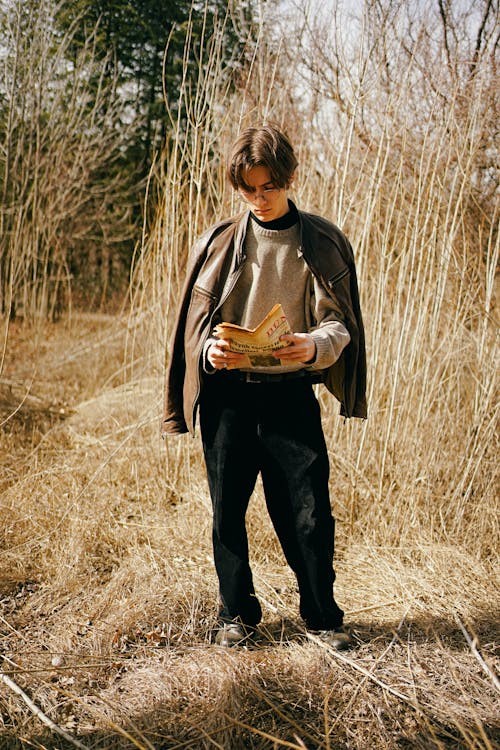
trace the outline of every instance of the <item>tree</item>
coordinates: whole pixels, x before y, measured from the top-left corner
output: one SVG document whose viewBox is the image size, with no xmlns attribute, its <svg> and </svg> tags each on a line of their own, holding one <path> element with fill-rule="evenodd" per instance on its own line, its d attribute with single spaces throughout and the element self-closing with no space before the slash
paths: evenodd
<svg viewBox="0 0 500 750">
<path fill-rule="evenodd" d="M 218 33 L 217 53 L 228 62 L 220 66 L 221 74 L 231 80 L 244 42 L 241 26 L 250 16 L 251 3 L 244 3 L 236 24 L 229 17 L 232 4 L 222 1 L 189 4 L 180 0 L 16 0 L 0 2 L 0 54 L 5 57 L 0 88 L 0 136 L 5 148 L 0 153 L 0 188 L 3 197 L 0 212 L 0 303 L 3 311 L 23 311 L 24 315 L 52 314 L 65 308 L 76 289 L 87 304 L 101 303 L 113 291 L 127 283 L 131 262 L 143 219 L 145 186 L 155 155 L 167 138 L 181 90 L 200 81 L 205 49 Z M 228 16 L 220 37 L 219 13 Z"/>
<path fill-rule="evenodd" d="M 68 306 L 76 278 L 102 292 L 110 282 L 111 269 L 116 268 L 112 252 L 132 238 L 131 201 L 121 177 L 120 154 L 128 132 L 117 126 L 119 113 L 110 91 L 112 84 L 103 74 L 103 64 L 95 56 L 95 37 L 91 34 L 70 63 L 67 54 L 72 41 L 71 30 L 63 35 L 56 35 L 52 22 L 55 6 L 53 0 L 17 0 L 0 6 L 1 48 L 5 51 L 0 82 L 1 139 L 4 146 L 0 153 L 0 306 L 3 313 L 53 317 Z"/>
<path fill-rule="evenodd" d="M 191 37 L 188 52 L 190 58 L 189 77 L 196 78 L 200 46 L 213 32 L 215 20 L 230 11 L 231 3 L 226 0 L 190 3 L 183 0 L 79 0 L 62 4 L 56 16 L 60 29 L 76 28 L 74 39 L 75 52 L 84 43 L 92 29 L 97 28 L 97 55 L 106 62 L 106 72 L 110 79 L 116 82 L 116 94 L 122 101 L 124 117 L 133 117 L 137 125 L 133 140 L 129 146 L 129 156 L 145 177 L 149 169 L 154 153 L 161 149 L 168 127 L 164 103 L 164 93 L 172 107 L 177 99 L 185 70 L 186 33 Z M 238 56 L 238 47 L 242 48 L 242 35 L 235 25 L 226 24 L 223 55 L 229 59 Z M 243 4 L 247 21 L 251 19 L 251 4 Z"/>
</svg>

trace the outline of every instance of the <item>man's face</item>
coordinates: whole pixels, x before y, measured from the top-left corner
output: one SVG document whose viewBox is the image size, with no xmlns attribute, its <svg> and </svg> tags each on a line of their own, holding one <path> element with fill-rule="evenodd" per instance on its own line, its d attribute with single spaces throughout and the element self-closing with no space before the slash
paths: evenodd
<svg viewBox="0 0 500 750">
<path fill-rule="evenodd" d="M 257 166 L 246 171 L 244 176 L 245 182 L 252 190 L 246 190 L 240 189 L 240 193 L 243 198 L 250 206 L 252 211 L 258 219 L 264 222 L 269 222 L 279 218 L 287 214 L 289 210 L 287 194 L 287 188 L 280 188 L 275 186 L 271 178 L 270 172 L 268 168 L 263 166 Z"/>
</svg>

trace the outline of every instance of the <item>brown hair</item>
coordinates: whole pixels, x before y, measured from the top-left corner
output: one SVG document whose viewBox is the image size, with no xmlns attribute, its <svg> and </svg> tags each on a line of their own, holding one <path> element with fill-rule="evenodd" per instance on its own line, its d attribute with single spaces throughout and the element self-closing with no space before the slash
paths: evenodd
<svg viewBox="0 0 500 750">
<path fill-rule="evenodd" d="M 248 128 L 241 133 L 233 145 L 227 168 L 227 176 L 234 189 L 252 190 L 245 182 L 244 175 L 252 167 L 261 166 L 268 168 L 274 185 L 279 188 L 288 188 L 298 163 L 293 148 L 285 134 L 272 125 Z"/>
</svg>

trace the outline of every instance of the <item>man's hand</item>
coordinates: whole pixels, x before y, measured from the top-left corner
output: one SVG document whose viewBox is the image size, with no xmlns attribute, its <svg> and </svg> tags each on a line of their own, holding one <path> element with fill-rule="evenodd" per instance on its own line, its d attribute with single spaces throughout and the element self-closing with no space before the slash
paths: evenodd
<svg viewBox="0 0 500 750">
<path fill-rule="evenodd" d="M 316 345 L 312 336 L 308 333 L 294 333 L 292 334 L 285 334 L 280 337 L 280 341 L 286 342 L 287 346 L 272 353 L 275 357 L 280 359 L 284 362 L 290 363 L 294 362 L 309 363 L 316 357 Z"/>
<path fill-rule="evenodd" d="M 212 343 L 208 349 L 206 355 L 208 360 L 213 367 L 218 370 L 230 367 L 235 368 L 241 367 L 245 361 L 245 355 L 237 352 L 232 352 L 230 349 L 231 341 L 225 339 L 221 339 L 216 342 Z"/>
</svg>

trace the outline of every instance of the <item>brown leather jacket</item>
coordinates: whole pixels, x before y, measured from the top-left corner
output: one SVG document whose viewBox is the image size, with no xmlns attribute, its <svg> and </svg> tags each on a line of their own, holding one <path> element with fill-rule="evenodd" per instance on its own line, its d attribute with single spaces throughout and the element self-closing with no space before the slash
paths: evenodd
<svg viewBox="0 0 500 750">
<path fill-rule="evenodd" d="M 171 354 L 167 367 L 162 433 L 194 433 L 199 397 L 205 375 L 202 365 L 203 347 L 213 328 L 213 319 L 222 302 L 231 291 L 244 261 L 244 240 L 249 215 L 248 211 L 238 216 L 218 223 L 205 232 L 196 242 L 191 255 L 170 347 Z M 324 372 L 324 382 L 327 388 L 341 403 L 340 413 L 346 417 L 366 418 L 366 361 L 364 331 L 352 248 L 343 233 L 332 223 L 318 216 L 299 211 L 301 248 L 305 261 L 327 292 L 333 292 L 343 311 L 343 322 L 352 338 L 338 360 Z"/>
</svg>

